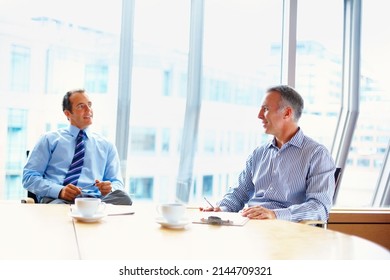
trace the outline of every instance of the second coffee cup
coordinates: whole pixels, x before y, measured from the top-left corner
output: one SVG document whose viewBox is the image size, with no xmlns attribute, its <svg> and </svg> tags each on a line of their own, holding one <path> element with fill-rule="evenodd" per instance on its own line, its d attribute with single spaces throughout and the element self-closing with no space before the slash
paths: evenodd
<svg viewBox="0 0 390 280">
<path fill-rule="evenodd" d="M 185 213 L 186 208 L 184 204 L 176 203 L 165 203 L 167 204 L 162 204 L 157 207 L 157 209 L 158 213 L 169 223 L 173 223 L 171 224 L 177 223 L 182 219 Z"/>
</svg>

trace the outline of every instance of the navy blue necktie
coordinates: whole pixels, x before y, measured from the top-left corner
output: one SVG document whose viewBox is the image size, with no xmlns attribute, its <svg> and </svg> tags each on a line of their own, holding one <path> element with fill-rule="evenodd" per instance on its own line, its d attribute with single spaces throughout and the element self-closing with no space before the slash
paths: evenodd
<svg viewBox="0 0 390 280">
<path fill-rule="evenodd" d="M 84 138 L 85 132 L 81 129 L 78 135 L 77 134 L 75 152 L 72 162 L 66 175 L 63 184 L 65 187 L 68 183 L 69 184 L 77 185 L 78 180 L 80 176 L 83 165 L 85 152 Z"/>
</svg>

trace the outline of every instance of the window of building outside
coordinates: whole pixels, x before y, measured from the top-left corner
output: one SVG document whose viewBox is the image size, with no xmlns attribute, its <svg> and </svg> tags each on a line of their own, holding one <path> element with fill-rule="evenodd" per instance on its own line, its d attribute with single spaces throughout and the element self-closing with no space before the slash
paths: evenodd
<svg viewBox="0 0 390 280">
<path fill-rule="evenodd" d="M 156 147 L 156 129 L 154 128 L 142 128 L 132 127 L 131 133 L 130 150 L 133 153 L 143 153 L 151 152 L 149 153 L 155 153 Z"/>
<path fill-rule="evenodd" d="M 300 127 L 306 135 L 325 145 L 329 152 L 332 152 L 332 146 L 335 135 L 342 103 L 343 47 L 343 15 L 344 5 L 343 1 L 334 0 L 323 2 L 303 0 L 298 2 L 297 19 L 296 69 L 296 88 L 303 96 L 305 103 L 305 107 L 300 122 Z M 329 20 L 331 15 L 332 20 Z"/>
<path fill-rule="evenodd" d="M 8 125 L 6 141 L 7 142 L 6 151 L 6 156 L 5 158 L 6 164 L 4 169 L 8 171 L 5 177 L 5 186 L 16 186 L 13 188 L 7 188 L 4 193 L 8 196 L 22 196 L 23 190 L 21 186 L 20 177 L 20 171 L 23 167 L 26 157 L 26 151 L 20 148 L 26 146 L 26 141 L 25 137 L 27 122 L 27 110 L 22 109 L 8 108 Z"/>
<path fill-rule="evenodd" d="M 350 207 L 368 207 L 372 206 L 373 197 L 378 182 L 379 174 L 383 165 L 387 148 L 390 140 L 390 116 L 388 113 L 390 106 L 390 96 L 388 90 L 388 77 L 390 61 L 390 55 L 388 51 L 390 47 L 390 30 L 385 26 L 389 26 L 390 20 L 386 13 L 386 9 L 381 8 L 385 2 L 380 0 L 375 0 L 371 1 L 362 1 L 361 42 L 361 60 L 360 64 L 361 68 L 360 79 L 360 103 L 358 120 L 348 156 L 348 163 L 344 172 L 337 201 L 337 206 Z"/>
<path fill-rule="evenodd" d="M 20 0 L 0 1 L 0 134 L 0 161 L 0 199 L 15 199 L 23 195 L 21 176 L 27 150 L 31 150 L 41 134 L 49 130 L 65 127 L 68 123 L 61 109 L 62 96 L 71 88 L 84 87 L 89 93 L 94 105 L 94 130 L 115 142 L 121 20 L 121 1 L 63 1 L 37 0 L 32 3 Z M 269 136 L 264 134 L 257 116 L 266 87 L 280 83 L 283 1 L 233 0 L 206 0 L 204 4 L 203 51 L 201 90 L 202 101 L 195 150 L 191 202 L 201 202 L 206 195 L 212 202 L 218 200 L 235 181 L 248 156 L 256 146 L 269 140 Z M 158 202 L 172 199 L 175 193 L 183 133 L 188 133 L 188 128 L 183 127 L 187 93 L 191 0 L 166 0 L 162 6 L 160 0 L 144 0 L 135 2 L 134 19 L 134 43 L 132 67 L 129 154 L 125 188 L 135 199 Z M 389 31 L 382 28 L 386 23 L 385 9 L 377 9 L 381 1 L 375 0 L 363 4 L 360 115 L 341 183 L 338 204 L 344 206 L 369 206 L 389 140 L 389 117 L 385 113 L 390 104 L 384 88 L 388 65 Z M 325 3 L 315 1 L 301 0 L 298 5 L 296 88 L 303 95 L 306 105 L 300 124 L 304 132 L 331 149 L 341 102 L 342 81 L 343 1 L 332 0 Z"/>
<path fill-rule="evenodd" d="M 203 203 L 203 196 L 207 196 L 210 200 L 215 201 L 220 199 L 226 191 L 237 179 L 237 175 L 244 167 L 247 156 L 254 150 L 256 146 L 268 140 L 268 136 L 263 134 L 261 124 L 257 117 L 266 88 L 279 83 L 280 79 L 280 69 L 281 53 L 273 50 L 274 45 L 281 45 L 282 20 L 282 1 L 254 1 L 250 0 L 238 1 L 209 0 L 204 2 L 204 26 L 202 84 L 202 100 L 199 123 L 198 142 L 194 165 L 194 179 L 196 187 L 190 199 Z"/>
<path fill-rule="evenodd" d="M 363 1 L 362 18 L 360 88 L 360 99 L 358 120 L 344 170 L 336 203 L 336 207 L 370 207 L 383 161 L 390 134 L 389 116 L 383 113 L 390 105 L 389 98 L 384 86 L 390 58 L 387 54 L 386 48 L 390 47 L 390 33 L 386 29 L 379 33 L 374 31 L 386 25 L 386 17 L 379 14 L 384 12 L 379 8 L 381 1 Z M 306 0 L 301 0 L 298 7 L 297 49 L 296 86 L 304 96 L 306 102 L 301 124 L 305 132 L 331 149 L 342 99 L 342 55 L 343 1 L 329 1 L 322 3 Z M 328 21 L 331 14 L 332 20 Z M 317 128 L 321 123 L 321 129 Z"/>
<path fill-rule="evenodd" d="M 332 1 L 320 2 L 307 0 L 303 0 L 298 3 L 297 20 L 296 72 L 296 88 L 303 96 L 305 103 L 304 111 L 300 121 L 300 125 L 305 134 L 326 146 L 331 152 L 332 142 L 334 137 L 342 99 L 342 63 L 343 41 L 343 1 L 331 0 Z M 331 14 L 332 20 L 328 20 Z M 321 123 L 321 129 L 318 128 Z"/>
<path fill-rule="evenodd" d="M 130 193 L 137 197 L 148 200 L 161 201 L 174 199 L 176 188 L 176 178 L 179 166 L 180 144 L 182 135 L 187 91 L 187 83 L 190 11 L 191 1 L 187 0 L 164 0 L 164 5 L 158 0 L 144 0 L 135 2 L 134 19 L 134 39 L 131 98 L 130 119 L 130 143 L 128 159 L 127 177 L 130 182 Z M 146 181 L 145 177 L 151 178 Z"/>
<path fill-rule="evenodd" d="M 30 49 L 27 47 L 13 45 L 11 50 L 10 79 L 10 91 L 15 92 L 28 92 L 30 85 L 30 57 L 31 59 Z"/>
<path fill-rule="evenodd" d="M 89 89 L 92 92 L 105 94 L 108 90 L 109 73 L 109 69 L 107 64 L 103 64 L 101 65 L 86 65 L 85 68 L 85 87 Z"/>
<path fill-rule="evenodd" d="M 73 0 L 63 1 L 40 0 L 32 1 L 15 0 L 11 1 L 0 0 L 0 132 L 0 155 L 7 155 L 0 157 L 0 199 L 17 199 L 26 195 L 21 183 L 22 170 L 26 159 L 26 151 L 31 150 L 41 135 L 47 131 L 68 125 L 68 121 L 62 111 L 62 97 L 69 90 L 75 88 L 86 88 L 94 105 L 94 123 L 91 128 L 115 142 L 116 113 L 121 6 L 122 0 L 109 1 L 77 1 Z"/>
<path fill-rule="evenodd" d="M 130 193 L 133 199 L 142 200 L 152 200 L 153 198 L 153 178 L 149 177 L 148 178 L 144 178 L 140 177 L 142 178 L 131 178 L 130 181 Z"/>
</svg>

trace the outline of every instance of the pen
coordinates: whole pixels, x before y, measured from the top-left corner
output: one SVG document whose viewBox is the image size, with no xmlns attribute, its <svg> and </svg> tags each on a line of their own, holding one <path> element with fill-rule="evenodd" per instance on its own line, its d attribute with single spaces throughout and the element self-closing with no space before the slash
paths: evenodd
<svg viewBox="0 0 390 280">
<path fill-rule="evenodd" d="M 206 199 L 208 198 L 204 197 L 205 201 L 213 208 L 216 208 Z"/>
<path fill-rule="evenodd" d="M 92 192 L 95 192 L 95 183 L 82 187 L 81 188 L 81 192 L 85 194 L 88 194 Z"/>
<path fill-rule="evenodd" d="M 82 187 L 82 189 L 87 189 L 92 187 L 95 186 L 95 183 L 91 183 L 93 184 L 90 184 L 86 186 Z"/>
</svg>

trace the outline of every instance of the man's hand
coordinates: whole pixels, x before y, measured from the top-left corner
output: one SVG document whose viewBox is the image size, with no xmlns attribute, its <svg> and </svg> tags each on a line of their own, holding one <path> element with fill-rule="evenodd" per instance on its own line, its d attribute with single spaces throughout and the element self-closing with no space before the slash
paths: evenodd
<svg viewBox="0 0 390 280">
<path fill-rule="evenodd" d="M 220 207 L 200 207 L 199 210 L 205 212 L 220 212 L 222 211 Z"/>
<path fill-rule="evenodd" d="M 103 181 L 95 180 L 95 184 L 99 189 L 102 195 L 103 197 L 112 191 L 112 186 L 110 181 Z"/>
<path fill-rule="evenodd" d="M 68 184 L 62 188 L 59 194 L 59 198 L 65 200 L 69 201 L 73 201 L 77 196 L 81 194 L 81 189 L 78 187 L 72 184 Z"/>
<path fill-rule="evenodd" d="M 242 216 L 247 217 L 251 219 L 276 219 L 276 215 L 275 215 L 274 211 L 268 209 L 261 206 L 254 206 L 247 208 L 243 209 L 242 214 Z"/>
</svg>

